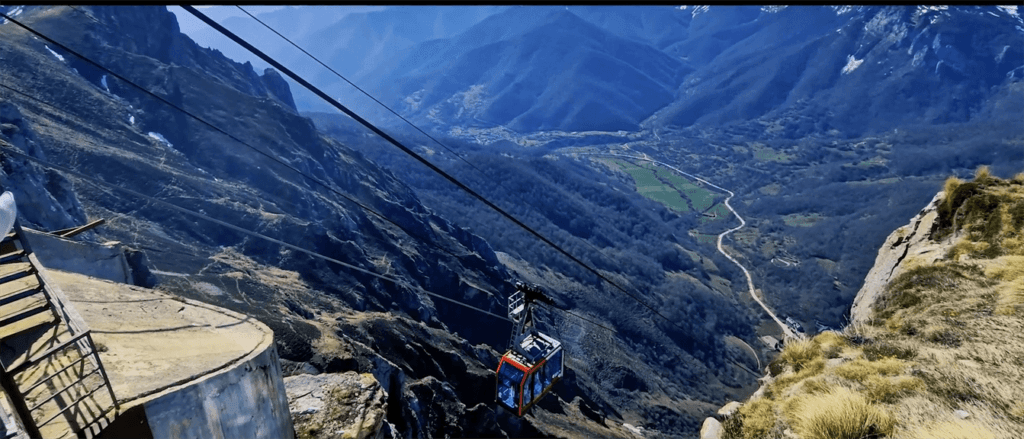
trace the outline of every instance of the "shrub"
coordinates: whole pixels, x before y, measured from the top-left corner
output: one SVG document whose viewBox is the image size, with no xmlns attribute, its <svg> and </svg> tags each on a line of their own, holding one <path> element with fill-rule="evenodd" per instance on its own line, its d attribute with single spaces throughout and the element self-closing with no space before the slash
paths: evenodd
<svg viewBox="0 0 1024 439">
<path fill-rule="evenodd" d="M 954 216 L 963 203 L 968 199 L 981 192 L 978 182 L 966 182 L 955 186 L 951 192 L 947 192 L 945 196 L 945 200 L 939 205 L 937 223 L 939 229 L 936 238 L 941 238 L 952 232 L 952 228 L 954 221 Z"/>
<path fill-rule="evenodd" d="M 776 416 L 772 403 L 768 400 L 762 398 L 745 403 L 735 414 L 723 423 L 724 438 L 766 438 L 776 424 Z"/>
<path fill-rule="evenodd" d="M 983 165 L 976 168 L 974 180 L 975 181 L 982 183 L 986 182 L 992 178 L 990 167 L 986 165 Z"/>
<path fill-rule="evenodd" d="M 791 424 L 799 435 L 805 439 L 860 439 L 865 437 L 886 436 L 891 434 L 895 423 L 893 417 L 870 404 L 863 396 L 845 388 L 837 388 L 825 394 L 808 396 L 796 402 Z"/>
<path fill-rule="evenodd" d="M 948 200 L 951 196 L 955 191 L 964 181 L 954 176 L 949 176 L 946 180 L 944 184 L 944 192 Z"/>
<path fill-rule="evenodd" d="M 811 339 L 792 343 L 786 346 L 778 358 L 781 363 L 792 365 L 795 372 L 799 372 L 809 363 L 816 358 L 820 357 L 821 353 L 819 346 Z"/>
</svg>

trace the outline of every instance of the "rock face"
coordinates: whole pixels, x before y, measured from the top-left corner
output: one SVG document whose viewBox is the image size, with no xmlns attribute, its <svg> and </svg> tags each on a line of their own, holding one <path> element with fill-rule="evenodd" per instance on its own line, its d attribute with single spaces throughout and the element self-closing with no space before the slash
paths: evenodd
<svg viewBox="0 0 1024 439">
<path fill-rule="evenodd" d="M 884 290 L 889 281 L 904 271 L 911 260 L 914 264 L 930 263 L 941 257 L 945 246 L 931 241 L 931 237 L 934 230 L 938 206 L 945 198 L 944 192 L 939 192 L 926 207 L 910 220 L 909 224 L 899 228 L 889 235 L 879 252 L 874 265 L 867 275 L 864 284 L 855 298 L 851 311 L 851 323 L 856 324 L 865 324 L 870 316 L 872 306 L 877 298 Z"/>
<path fill-rule="evenodd" d="M 23 226 L 49 230 L 56 230 L 85 224 L 85 213 L 70 182 L 61 175 L 51 171 L 45 171 L 37 165 L 25 159 L 13 156 L 4 158 L 0 172 L 0 191 L 7 190 L 12 192 L 19 207 L 18 214 Z M 38 137 L 17 106 L 9 102 L 0 102 L 0 147 L 13 147 L 30 156 L 41 159 L 46 158 Z"/>
<path fill-rule="evenodd" d="M 299 438 L 344 438 L 359 439 L 384 437 L 384 421 L 387 410 L 386 393 L 374 377 L 367 373 L 346 372 L 339 374 L 301 375 L 291 376 L 284 379 L 295 429 Z"/>
<path fill-rule="evenodd" d="M 721 439 L 724 432 L 722 425 L 718 420 L 709 417 L 705 419 L 700 432 L 700 439 Z"/>
</svg>

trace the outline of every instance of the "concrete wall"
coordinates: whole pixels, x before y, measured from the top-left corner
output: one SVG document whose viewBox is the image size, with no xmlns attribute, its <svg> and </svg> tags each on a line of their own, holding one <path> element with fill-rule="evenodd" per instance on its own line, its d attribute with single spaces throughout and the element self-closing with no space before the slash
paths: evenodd
<svg viewBox="0 0 1024 439">
<path fill-rule="evenodd" d="M 102 245 L 77 242 L 30 229 L 24 229 L 28 243 L 38 259 L 46 268 L 78 273 L 115 282 L 132 284 L 132 274 L 124 254 L 123 248 L 120 244 Z"/>
<path fill-rule="evenodd" d="M 172 390 L 144 403 L 145 416 L 154 439 L 234 439 L 238 438 L 269 439 L 294 439 L 294 431 L 276 347 L 272 341 L 263 350 L 250 355 L 247 359 L 233 366 L 202 378 L 197 382 Z"/>
</svg>

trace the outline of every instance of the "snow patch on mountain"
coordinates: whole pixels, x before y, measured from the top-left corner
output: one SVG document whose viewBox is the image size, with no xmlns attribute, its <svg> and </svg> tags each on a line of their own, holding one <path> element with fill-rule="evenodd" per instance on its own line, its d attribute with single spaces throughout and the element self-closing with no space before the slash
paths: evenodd
<svg viewBox="0 0 1024 439">
<path fill-rule="evenodd" d="M 147 132 L 148 136 L 162 143 L 167 145 L 169 147 L 173 147 L 173 146 L 164 136 L 159 133 L 153 132 Z"/>
<path fill-rule="evenodd" d="M 7 16 L 13 17 L 20 13 L 22 13 L 22 6 L 18 6 L 13 9 L 9 12 L 8 11 Z M 7 18 L 0 18 L 0 25 L 6 25 L 7 23 Z"/>
<path fill-rule="evenodd" d="M 55 57 L 62 62 L 66 61 L 65 60 L 63 56 L 57 53 L 48 47 L 49 46 L 44 45 L 49 52 Z"/>
<path fill-rule="evenodd" d="M 847 60 L 847 64 L 843 68 L 841 72 L 843 74 L 848 74 L 855 70 L 863 63 L 863 59 L 858 60 L 852 55 L 848 55 Z"/>
</svg>

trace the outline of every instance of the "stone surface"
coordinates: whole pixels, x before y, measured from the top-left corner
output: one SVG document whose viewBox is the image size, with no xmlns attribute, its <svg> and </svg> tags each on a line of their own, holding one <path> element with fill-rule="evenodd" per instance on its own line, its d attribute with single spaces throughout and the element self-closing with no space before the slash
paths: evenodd
<svg viewBox="0 0 1024 439">
<path fill-rule="evenodd" d="M 866 276 L 865 281 L 855 298 L 851 311 L 851 323 L 856 324 L 865 324 L 870 317 L 871 308 L 890 280 L 901 273 L 906 267 L 905 260 L 912 258 L 918 263 L 930 263 L 939 258 L 944 253 L 941 245 L 930 240 L 932 227 L 937 217 L 937 206 L 944 198 L 944 192 L 939 192 L 924 209 L 911 219 L 908 225 L 899 228 L 889 235 L 879 251 L 873 266 Z"/>
<path fill-rule="evenodd" d="M 144 405 L 147 419 L 154 439 L 223 439 L 242 438 L 265 439 L 289 439 L 294 437 L 293 426 L 288 411 L 287 399 L 274 343 L 261 345 L 262 350 L 243 361 L 235 363 L 229 368 L 193 381 L 179 388 L 175 388 L 148 401 Z"/>
<path fill-rule="evenodd" d="M 736 412 L 742 405 L 742 403 L 735 401 L 731 401 L 718 410 L 717 414 L 725 418 L 733 416 Z"/>
<path fill-rule="evenodd" d="M 346 438 L 359 439 L 380 437 L 387 409 L 387 395 L 373 375 L 367 373 L 345 372 L 346 373 L 312 375 L 304 374 L 284 378 L 289 404 L 296 432 L 300 438 Z"/>
<path fill-rule="evenodd" d="M 30 245 L 42 264 L 51 269 L 71 272 L 120 283 L 133 283 L 133 276 L 125 257 L 123 247 L 118 243 L 96 244 L 84 243 L 25 228 L 25 232 Z"/>
<path fill-rule="evenodd" d="M 970 413 L 964 410 L 957 410 L 953 413 L 957 418 L 962 420 L 970 417 Z"/>
<path fill-rule="evenodd" d="M 106 349 L 101 357 L 115 392 L 119 399 L 131 400 L 153 394 L 217 371 L 272 345 L 273 335 L 269 328 L 252 318 L 214 306 L 170 297 L 157 291 L 56 270 L 48 270 L 49 276 L 57 282 L 92 331 L 94 342 Z"/>
<path fill-rule="evenodd" d="M 700 431 L 700 439 L 721 439 L 724 433 L 722 425 L 719 421 L 710 417 L 705 419 L 705 420 Z"/>
</svg>

